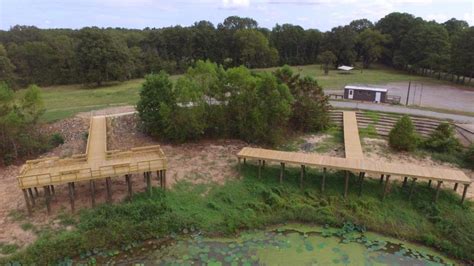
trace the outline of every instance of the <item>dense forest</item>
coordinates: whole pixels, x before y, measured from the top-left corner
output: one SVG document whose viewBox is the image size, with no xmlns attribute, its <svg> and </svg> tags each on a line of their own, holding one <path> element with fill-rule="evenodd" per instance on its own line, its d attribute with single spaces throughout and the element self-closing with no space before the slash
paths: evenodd
<svg viewBox="0 0 474 266">
<path fill-rule="evenodd" d="M 207 21 L 200 21 L 189 27 L 146 28 L 142 30 L 115 28 L 51 29 L 39 29 L 33 26 L 15 26 L 7 31 L 0 31 L 0 80 L 5 81 L 12 87 L 25 87 L 30 84 L 46 85 L 76 83 L 87 83 L 100 85 L 105 81 L 123 80 L 140 77 L 163 70 L 169 73 L 182 73 L 197 60 L 207 59 L 222 65 L 226 68 L 242 65 L 250 68 L 267 67 L 285 64 L 296 65 L 321 63 L 328 68 L 342 64 L 351 65 L 367 68 L 375 61 L 414 73 L 463 83 L 471 80 L 474 70 L 474 27 L 470 27 L 466 21 L 452 19 L 440 24 L 422 19 L 406 13 L 391 13 L 374 23 L 366 19 L 354 20 L 349 25 L 336 27 L 326 33 L 315 29 L 304 29 L 300 26 L 288 24 L 277 25 L 270 30 L 259 26 L 256 20 L 234 16 L 227 18 L 216 26 Z"/>
</svg>

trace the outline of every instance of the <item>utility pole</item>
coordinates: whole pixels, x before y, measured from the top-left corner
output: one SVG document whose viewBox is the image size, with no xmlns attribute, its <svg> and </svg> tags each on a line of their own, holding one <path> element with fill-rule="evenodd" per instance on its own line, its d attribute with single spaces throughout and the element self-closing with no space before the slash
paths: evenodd
<svg viewBox="0 0 474 266">
<path fill-rule="evenodd" d="M 408 90 L 406 101 L 406 106 L 408 106 L 409 97 L 410 95 L 411 81 L 409 81 Z"/>
</svg>

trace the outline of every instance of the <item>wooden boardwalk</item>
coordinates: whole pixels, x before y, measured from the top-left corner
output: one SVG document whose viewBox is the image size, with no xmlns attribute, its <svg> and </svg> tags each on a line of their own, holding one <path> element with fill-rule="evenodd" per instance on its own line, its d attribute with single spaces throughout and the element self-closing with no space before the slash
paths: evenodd
<svg viewBox="0 0 474 266">
<path fill-rule="evenodd" d="M 345 154 L 346 158 L 360 159 L 364 158 L 361 145 L 360 140 L 357 122 L 356 113 L 352 111 L 343 111 L 343 122 L 344 140 Z"/>
<path fill-rule="evenodd" d="M 125 176 L 129 189 L 129 196 L 131 196 L 131 183 L 130 179 L 132 174 L 144 174 L 149 189 L 151 185 L 151 173 L 156 172 L 162 187 L 166 187 L 166 178 L 167 160 L 159 145 L 135 148 L 127 151 L 122 151 L 118 150 L 108 151 L 107 146 L 106 116 L 96 116 L 91 118 L 86 153 L 82 154 L 74 155 L 70 158 L 62 159 L 55 157 L 27 161 L 20 171 L 18 178 L 19 187 L 23 190 L 28 209 L 30 209 L 29 203 L 34 204 L 34 196 L 31 190 L 43 187 L 45 190 L 45 196 L 54 192 L 54 185 L 68 184 L 73 187 L 75 182 L 86 181 L 90 181 L 91 193 L 94 193 L 94 181 L 100 179 L 105 179 L 107 183 L 108 198 L 111 197 L 111 183 L 110 178 Z M 69 193 L 74 195 L 73 191 Z"/>
<path fill-rule="evenodd" d="M 450 182 L 455 183 L 454 190 L 456 190 L 459 184 L 464 184 L 464 189 L 462 199 L 463 202 L 468 188 L 472 181 L 463 171 L 445 168 L 425 167 L 412 164 L 406 164 L 390 163 L 369 159 L 364 159 L 357 126 L 357 120 L 354 112 L 344 112 L 344 136 L 345 152 L 346 158 L 324 156 L 312 153 L 290 152 L 247 147 L 242 149 L 237 155 L 240 164 L 241 160 L 252 159 L 258 160 L 259 164 L 259 176 L 261 171 L 261 167 L 266 161 L 270 161 L 280 163 L 282 169 L 280 175 L 280 181 L 282 181 L 284 169 L 286 164 L 298 165 L 302 167 L 301 181 L 302 181 L 306 166 L 322 168 L 324 173 L 321 188 L 324 192 L 324 182 L 327 169 L 346 171 L 344 196 L 347 196 L 347 190 L 349 182 L 349 171 L 359 175 L 360 189 L 364 178 L 365 174 L 381 175 L 381 182 L 386 178 L 384 189 L 383 198 L 386 194 L 389 180 L 391 176 L 398 176 L 404 178 L 403 185 L 406 186 L 408 178 L 412 177 L 412 184 L 410 190 L 410 198 L 413 191 L 414 184 L 417 179 L 421 179 L 428 180 L 430 185 L 432 180 L 437 181 L 438 185 L 436 191 L 435 201 L 437 200 L 440 187 L 443 182 Z"/>
</svg>

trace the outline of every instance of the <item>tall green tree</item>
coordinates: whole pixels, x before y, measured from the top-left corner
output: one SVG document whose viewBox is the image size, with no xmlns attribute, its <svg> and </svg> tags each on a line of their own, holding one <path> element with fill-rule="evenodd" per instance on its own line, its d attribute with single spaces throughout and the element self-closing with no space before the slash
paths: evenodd
<svg viewBox="0 0 474 266">
<path fill-rule="evenodd" d="M 412 15 L 407 13 L 394 12 L 387 15 L 378 21 L 376 25 L 376 29 L 379 30 L 382 34 L 386 34 L 390 36 L 390 41 L 391 42 L 387 43 L 383 58 L 384 62 L 390 65 L 397 65 L 401 59 L 400 57 L 400 53 L 401 44 L 404 38 L 409 31 L 418 24 L 422 23 L 422 18 L 416 18 Z"/>
<path fill-rule="evenodd" d="M 440 72 L 446 68 L 449 61 L 449 52 L 450 48 L 449 37 L 446 29 L 442 25 L 432 22 L 426 22 L 418 25 L 409 31 L 403 40 L 400 49 L 403 55 L 404 60 L 408 65 L 412 65 L 416 68 L 422 69 L 422 74 L 428 73 L 426 72 L 432 69 L 437 70 Z"/>
<path fill-rule="evenodd" d="M 381 57 L 384 47 L 384 45 L 387 41 L 387 37 L 379 32 L 380 31 L 370 29 L 366 29 L 360 33 L 358 37 L 357 42 L 360 48 L 360 53 L 364 68 L 369 68 L 371 63 L 375 62 Z"/>
<path fill-rule="evenodd" d="M 114 38 L 108 33 L 95 27 L 93 28 L 84 28 L 79 33 L 80 41 L 77 47 L 77 53 L 79 65 L 79 69 L 82 74 L 83 82 L 95 82 L 99 87 L 104 81 L 115 80 L 125 80 L 129 74 L 127 65 L 129 62 L 129 57 L 128 48 L 125 44 Z"/>
<path fill-rule="evenodd" d="M 331 66 L 336 62 L 337 58 L 331 51 L 325 51 L 319 55 L 318 60 L 323 66 L 325 75 L 328 75 L 330 66 Z"/>
<path fill-rule="evenodd" d="M 252 68 L 257 67 L 267 67 L 272 66 L 276 64 L 278 60 L 278 51 L 274 48 L 270 47 L 268 39 L 260 32 L 256 30 L 247 29 L 245 30 L 238 30 L 235 34 L 235 38 L 239 51 L 239 63 L 244 64 L 248 67 Z"/>
<path fill-rule="evenodd" d="M 14 82 L 15 78 L 14 72 L 15 68 L 15 66 L 13 65 L 8 57 L 6 50 L 2 44 L 0 44 L 0 79 L 10 85 Z"/>
<path fill-rule="evenodd" d="M 292 128 L 305 132 L 315 132 L 327 127 L 329 123 L 329 102 L 322 89 L 314 78 L 308 76 L 301 78 L 298 74 L 294 74 L 289 66 L 285 66 L 275 71 L 274 74 L 280 82 L 287 85 L 294 99 L 292 106 L 290 121 Z"/>
<path fill-rule="evenodd" d="M 271 42 L 273 46 L 277 49 L 280 56 L 280 63 L 287 64 L 304 64 L 305 50 L 305 32 L 303 28 L 299 26 L 289 24 L 277 25 L 272 29 L 271 36 Z"/>
<path fill-rule="evenodd" d="M 136 107 L 141 121 L 142 121 L 144 130 L 151 135 L 157 137 L 161 137 L 162 131 L 167 125 L 167 121 L 163 114 L 166 114 L 177 107 L 177 99 L 173 88 L 173 84 L 169 78 L 169 75 L 164 72 L 160 72 L 159 74 L 153 74 L 147 75 L 140 91 L 140 98 Z"/>
<path fill-rule="evenodd" d="M 450 64 L 450 68 L 452 72 L 458 76 L 458 82 L 464 82 L 465 76 L 469 77 L 469 83 L 474 75 L 474 26 L 464 30 L 452 38 L 451 57 Z M 461 80 L 460 76 L 464 76 Z"/>
<path fill-rule="evenodd" d="M 351 65 L 355 62 L 356 56 L 355 49 L 354 51 L 357 35 L 357 33 L 349 26 L 341 26 L 333 28 L 330 32 L 325 33 L 324 38 L 323 45 L 324 49 L 332 52 L 336 57 L 335 65 Z"/>
</svg>

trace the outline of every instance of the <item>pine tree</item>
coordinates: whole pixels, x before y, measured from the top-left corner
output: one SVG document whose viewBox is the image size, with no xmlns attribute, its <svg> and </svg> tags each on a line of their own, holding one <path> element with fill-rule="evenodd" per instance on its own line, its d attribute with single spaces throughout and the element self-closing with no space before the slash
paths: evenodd
<svg viewBox="0 0 474 266">
<path fill-rule="evenodd" d="M 419 139 L 412 122 L 409 116 L 405 115 L 397 122 L 389 134 L 389 145 L 394 149 L 400 151 L 413 151 L 417 147 Z"/>
</svg>

